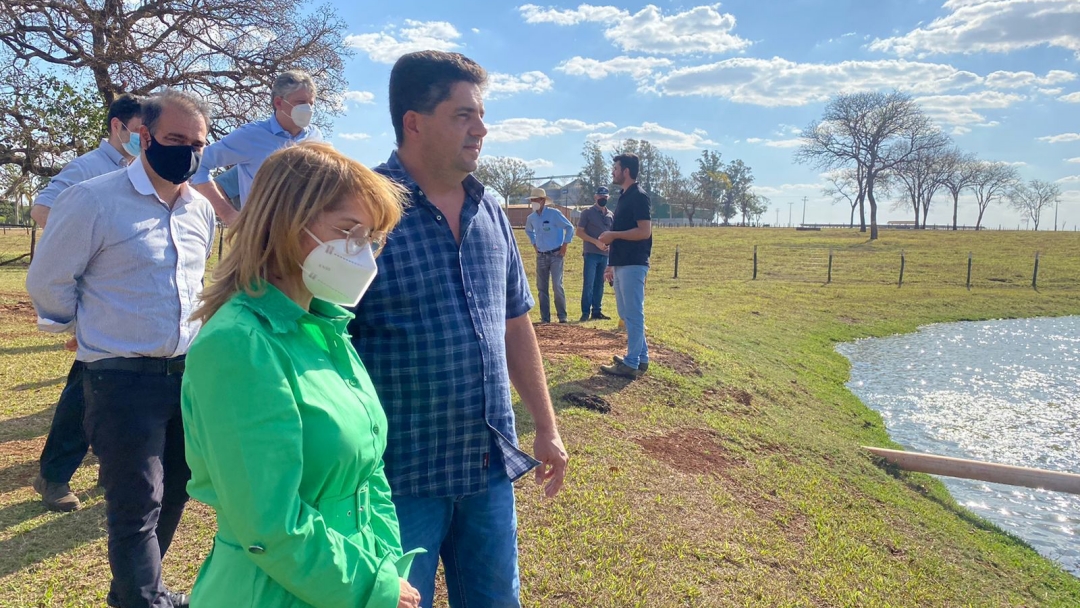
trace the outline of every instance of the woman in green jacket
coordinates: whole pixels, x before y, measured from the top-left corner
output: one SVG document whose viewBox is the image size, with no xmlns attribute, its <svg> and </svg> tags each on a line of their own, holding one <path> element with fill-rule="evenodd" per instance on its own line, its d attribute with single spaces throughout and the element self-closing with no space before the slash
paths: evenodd
<svg viewBox="0 0 1080 608">
<path fill-rule="evenodd" d="M 200 570 L 190 599 L 197 608 L 396 608 L 416 608 L 421 596 L 405 581 L 413 554 L 403 554 L 397 520 L 381 458 L 386 444 L 386 418 L 368 376 L 345 332 L 352 315 L 341 306 L 355 305 L 376 275 L 375 261 L 386 234 L 401 217 L 402 193 L 392 183 L 324 144 L 301 144 L 272 154 L 258 171 L 248 200 L 229 236 L 229 249 L 204 293 L 202 308 L 193 316 L 205 322 L 188 355 L 183 383 L 182 408 L 188 462 L 192 471 L 189 495 L 216 510 L 218 529 L 213 548 Z"/>
</svg>

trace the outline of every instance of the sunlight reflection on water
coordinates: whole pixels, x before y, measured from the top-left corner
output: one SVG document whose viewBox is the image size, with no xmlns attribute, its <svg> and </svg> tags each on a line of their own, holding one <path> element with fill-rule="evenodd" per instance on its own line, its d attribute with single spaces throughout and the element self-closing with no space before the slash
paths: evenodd
<svg viewBox="0 0 1080 608">
<path fill-rule="evenodd" d="M 837 350 L 852 362 L 849 389 L 870 407 L 880 413 L 892 438 L 909 450 L 1008 464 L 1080 473 L 1080 316 L 931 325 L 911 334 L 838 345 Z M 1027 541 L 1042 554 L 1056 560 L 1073 573 L 1080 574 L 1080 550 L 1075 541 L 1080 528 L 1080 496 L 949 478 L 941 478 L 959 503 Z"/>
</svg>

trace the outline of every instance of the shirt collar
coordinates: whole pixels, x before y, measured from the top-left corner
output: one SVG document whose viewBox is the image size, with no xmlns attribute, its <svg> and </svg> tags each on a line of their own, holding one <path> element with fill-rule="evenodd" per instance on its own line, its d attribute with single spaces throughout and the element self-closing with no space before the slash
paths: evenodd
<svg viewBox="0 0 1080 608">
<path fill-rule="evenodd" d="M 106 139 L 102 139 L 98 150 L 105 154 L 109 160 L 119 167 L 123 167 L 127 162 L 124 156 Z"/>
<path fill-rule="evenodd" d="M 146 163 L 144 156 L 140 155 L 126 169 L 128 177 L 134 188 L 139 194 L 147 196 L 153 196 L 162 203 L 165 203 L 157 193 L 146 171 L 144 163 Z M 192 202 L 193 198 L 192 191 L 189 184 L 186 182 L 180 185 L 180 192 L 179 201 L 185 204 Z"/>
<path fill-rule="evenodd" d="M 276 118 L 276 112 L 271 115 L 267 122 L 271 131 L 275 135 L 285 137 L 289 139 L 299 139 L 307 134 L 311 128 L 310 126 L 302 129 L 295 137 L 284 128 Z"/>
<path fill-rule="evenodd" d="M 268 322 L 275 333 L 287 333 L 297 330 L 299 320 L 309 315 L 313 320 L 331 324 L 336 333 L 343 334 L 354 315 L 341 307 L 316 298 L 312 299 L 310 312 L 304 310 L 275 286 L 265 281 L 252 289 L 254 295 L 245 290 L 238 295 L 241 303 Z"/>
<path fill-rule="evenodd" d="M 402 185 L 414 195 L 422 194 L 418 185 L 401 163 L 398 153 L 395 149 L 387 161 L 379 168 L 392 179 Z M 462 184 L 468 196 L 478 202 L 483 198 L 485 191 L 485 186 L 470 173 L 463 181 Z"/>
</svg>

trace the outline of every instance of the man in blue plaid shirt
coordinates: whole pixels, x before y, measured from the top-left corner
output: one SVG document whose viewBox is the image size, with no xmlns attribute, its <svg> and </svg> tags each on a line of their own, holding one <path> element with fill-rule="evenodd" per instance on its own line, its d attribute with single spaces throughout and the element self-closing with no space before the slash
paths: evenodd
<svg viewBox="0 0 1080 608">
<path fill-rule="evenodd" d="M 483 68 L 461 54 L 428 51 L 402 56 L 391 71 L 389 99 L 399 149 L 378 170 L 408 190 L 410 203 L 378 261 L 378 275 L 358 307 L 350 329 L 355 346 L 371 376 L 388 417 L 385 470 L 392 489 L 405 551 L 420 547 L 428 551 L 414 560 L 408 581 L 421 592 L 423 607 L 432 606 L 436 568 L 442 556 L 451 606 L 517 607 L 519 602 L 514 482 L 536 467 L 536 480 L 551 498 L 561 489 L 568 458 L 559 435 L 536 338 L 528 313 L 533 302 L 511 227 L 502 209 L 473 176 L 485 134 L 483 92 L 487 77 Z M 511 399 L 511 382 L 535 422 L 534 458 L 518 448 Z"/>
</svg>

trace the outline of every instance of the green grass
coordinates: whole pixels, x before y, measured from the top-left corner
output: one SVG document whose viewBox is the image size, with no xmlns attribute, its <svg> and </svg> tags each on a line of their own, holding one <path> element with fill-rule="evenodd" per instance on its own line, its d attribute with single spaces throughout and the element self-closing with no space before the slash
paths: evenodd
<svg viewBox="0 0 1080 608">
<path fill-rule="evenodd" d="M 670 229 L 658 231 L 646 305 L 654 365 L 648 377 L 632 383 L 599 379 L 595 368 L 616 344 L 606 333 L 595 333 L 599 347 L 590 348 L 578 327 L 544 327 L 546 363 L 573 469 L 562 496 L 547 502 L 529 481 L 518 487 L 523 598 L 526 606 L 1069 606 L 1080 605 L 1080 582 L 1021 542 L 959 507 L 934 478 L 882 468 L 859 445 L 892 446 L 879 417 L 845 389 L 849 363 L 833 349 L 836 342 L 909 331 L 922 324 L 961 320 L 1080 314 L 1080 233 L 884 232 L 874 244 L 857 232 L 726 229 Z M 45 513 L 28 486 L 71 355 L 60 350 L 61 339 L 33 332 L 31 312 L 21 311 L 25 267 L 0 267 L 0 606 L 96 606 L 102 603 L 108 579 L 100 494 L 93 493 L 94 464 L 82 468 L 73 482 L 88 508 L 71 516 Z M 169 585 L 189 589 L 213 534 L 213 517 L 205 509 L 191 508 L 164 567 Z M 586 391 L 607 398 L 614 410 L 606 415 L 568 406 L 561 395 Z M 580 257 L 576 244 L 568 258 L 565 282 L 572 318 L 580 295 Z M 1038 292 L 1030 288 L 1035 251 L 1041 254 Z M 968 251 L 974 256 L 972 290 L 964 289 Z M 906 257 L 905 286 L 896 287 L 901 249 Z M 834 256 L 833 283 L 824 285 L 829 248 Z M 758 245 L 759 280 L 751 280 L 754 245 Z M 527 417 L 520 417 L 524 445 L 532 442 Z M 672 279 L 675 245 L 680 251 L 679 279 Z M 19 246 L 0 237 L 0 251 L 17 251 Z M 615 322 L 587 323 L 587 328 L 610 330 Z M 605 309 L 615 312 L 609 289 Z M 533 256 L 524 254 L 531 276 Z"/>
</svg>

